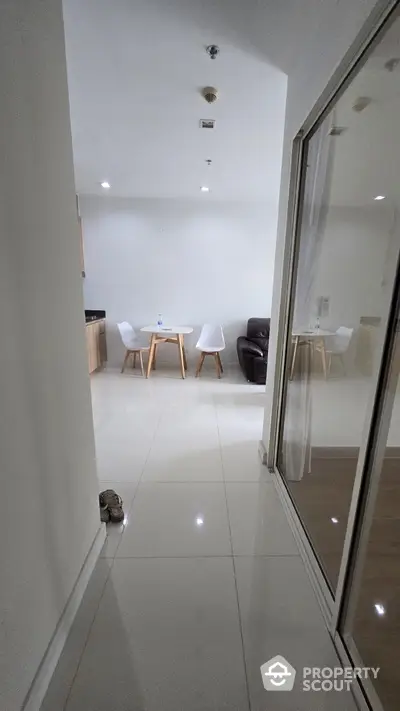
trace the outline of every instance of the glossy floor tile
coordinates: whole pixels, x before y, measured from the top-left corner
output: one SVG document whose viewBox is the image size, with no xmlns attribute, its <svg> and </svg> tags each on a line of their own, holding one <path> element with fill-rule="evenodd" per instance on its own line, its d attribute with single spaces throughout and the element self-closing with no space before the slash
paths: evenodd
<svg viewBox="0 0 400 711">
<path fill-rule="evenodd" d="M 278 711 L 317 711 L 355 711 L 356 707 L 351 692 L 307 692 L 302 689 L 303 667 L 335 667 L 340 665 L 327 630 L 321 622 L 321 613 L 302 561 L 299 557 L 272 556 L 268 557 L 245 557 L 235 558 L 235 567 L 250 697 L 252 711 L 264 711 L 268 708 Z M 266 692 L 261 681 L 260 666 L 277 655 L 282 655 L 296 670 L 295 686 L 290 693 Z"/>
<path fill-rule="evenodd" d="M 156 483 L 140 485 L 132 507 L 124 534 L 117 553 L 118 557 L 165 556 L 223 556 L 231 554 L 231 547 L 224 487 L 222 483 Z"/>
<path fill-rule="evenodd" d="M 67 706 L 67 711 L 120 711 L 152 709 L 166 711 L 181 709 L 204 711 L 219 709 L 247 711 L 248 705 L 232 560 L 228 559 L 129 559 L 115 561 L 96 619 L 93 626 Z"/>
<path fill-rule="evenodd" d="M 133 449 L 133 440 L 136 438 L 132 435 L 129 441 L 123 442 L 119 441 L 110 446 L 106 451 L 97 451 L 97 467 L 99 479 L 114 482 L 138 482 L 142 476 L 145 465 L 150 452 L 151 442 L 145 446 L 139 441 L 135 449 Z M 110 442 L 114 439 L 110 436 Z"/>
<path fill-rule="evenodd" d="M 199 448 L 195 446 L 191 447 L 191 455 L 189 460 L 180 446 L 166 448 L 155 444 L 146 463 L 141 482 L 222 482 L 224 478 L 223 471 L 223 466 L 220 449 L 218 445 L 208 449 Z"/>
<path fill-rule="evenodd" d="M 72 628 L 51 681 L 44 701 L 41 707 L 41 711 L 60 711 L 64 709 L 80 662 L 91 627 L 95 618 L 105 585 L 110 572 L 111 564 L 110 560 L 99 559 L 87 587 Z"/>
<path fill-rule="evenodd" d="M 234 555 L 298 555 L 298 550 L 274 486 L 273 482 L 263 483 L 235 483 L 227 482 L 226 488 L 233 549 Z"/>
<path fill-rule="evenodd" d="M 221 446 L 221 450 L 224 480 L 228 482 L 252 482 L 271 481 L 270 475 L 266 467 L 261 465 L 258 449 L 259 441 L 254 437 L 250 440 L 240 440 L 235 443 Z"/>
<path fill-rule="evenodd" d="M 107 541 L 60 660 L 41 711 L 267 711 L 334 711 L 337 698 L 321 693 L 311 696 L 296 689 L 289 694 L 272 694 L 262 688 L 260 665 L 273 655 L 284 653 L 295 666 L 313 662 L 336 663 L 336 656 L 270 475 L 260 462 L 258 452 L 264 405 L 264 387 L 246 383 L 239 372 L 226 367 L 223 379 L 217 380 L 212 371 L 181 381 L 175 372 L 158 369 L 149 380 L 128 373 L 103 372 L 91 378 L 99 482 L 99 489 L 114 488 L 124 500 L 125 523 L 107 526 Z M 347 695 L 339 701 L 341 711 L 354 711 Z"/>
</svg>

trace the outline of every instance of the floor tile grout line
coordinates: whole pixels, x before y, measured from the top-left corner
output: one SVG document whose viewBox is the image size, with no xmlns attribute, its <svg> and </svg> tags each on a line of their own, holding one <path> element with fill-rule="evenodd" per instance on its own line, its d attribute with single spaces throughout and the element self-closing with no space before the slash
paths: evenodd
<svg viewBox="0 0 400 711">
<path fill-rule="evenodd" d="M 202 554 L 178 555 L 174 554 L 166 555 L 131 555 L 104 557 L 105 560 L 117 560 L 156 559 L 189 559 L 212 558 L 253 558 L 257 559 L 276 558 L 298 558 L 301 554 L 243 554 L 245 553 L 231 555 L 233 553 L 217 554 L 208 554 L 200 553 Z"/>
<path fill-rule="evenodd" d="M 215 479 L 205 480 L 195 479 L 193 480 L 155 480 L 141 481 L 141 486 L 145 485 L 162 484 L 162 485 L 179 484 L 187 485 L 190 484 L 220 484 L 225 483 L 230 486 L 240 485 L 261 486 L 274 486 L 274 481 L 238 480 L 221 479 L 217 480 Z M 128 485 L 134 485 L 138 486 L 140 480 L 134 481 L 120 481 L 122 482 L 108 480 L 99 482 L 100 483 Z"/>
<path fill-rule="evenodd" d="M 69 687 L 67 697 L 63 706 L 62 711 L 66 711 L 72 691 L 74 685 L 80 668 L 84 653 L 85 653 L 92 630 L 95 621 L 100 608 L 101 603 L 104 596 L 105 591 L 114 563 L 114 559 L 113 559 L 109 566 L 109 568 L 99 596 L 98 602 L 95 607 L 94 613 L 80 654 L 75 672 L 73 678 Z M 100 558 L 97 560 L 101 560 Z"/>
<path fill-rule="evenodd" d="M 139 477 L 136 482 L 120 482 L 121 484 L 126 483 L 126 484 L 130 483 L 135 484 L 135 489 L 129 510 L 125 515 L 129 516 L 132 510 L 138 491 L 140 485 L 159 483 L 163 484 L 174 483 L 212 483 L 223 484 L 223 475 L 221 481 L 201 482 L 165 482 L 167 481 L 157 482 L 152 481 L 146 482 L 142 481 L 146 466 L 148 461 L 162 420 L 164 415 L 167 410 L 167 404 L 165 403 L 160 409 L 156 425 L 146 457 Z M 113 555 L 105 559 L 114 560 L 118 557 L 117 554 L 120 547 L 126 526 L 125 523 Z M 215 415 L 219 452 L 221 457 L 220 444 L 220 440 L 218 426 L 218 420 L 216 408 L 213 395 L 212 396 L 213 408 L 215 411 Z"/>
<path fill-rule="evenodd" d="M 64 707 L 64 711 L 68 703 L 70 696 L 81 662 L 96 617 L 104 594 L 105 588 L 115 561 L 116 560 L 157 559 L 155 558 L 177 558 L 190 559 L 199 557 L 203 558 L 211 557 L 213 558 L 218 557 L 231 558 L 231 555 L 223 556 L 155 556 L 151 556 L 118 557 L 117 554 L 122 541 L 126 526 L 125 525 L 121 534 L 113 556 L 104 558 L 111 561 L 110 568 L 94 615 L 82 650 L 74 677 L 71 683 L 66 701 Z M 142 481 L 146 465 L 148 461 L 164 414 L 168 406 L 164 404 L 157 418 L 157 422 L 145 460 L 138 480 L 134 482 L 118 482 L 122 484 L 135 484 L 135 489 L 129 510 L 125 515 L 129 516 L 132 510 L 138 491 L 140 485 Z M 217 413 L 213 395 L 212 399 L 215 412 L 216 423 L 218 438 L 219 452 L 221 457 L 220 440 Z M 147 482 L 150 483 L 187 483 L 185 482 Z M 223 483 L 223 478 L 221 482 L 189 482 L 192 483 Z M 226 502 L 226 494 L 224 486 L 225 498 Z M 222 466 L 222 456 L 221 458 L 221 468 Z"/>
<path fill-rule="evenodd" d="M 223 481 L 227 519 L 231 549 L 232 566 L 233 572 L 235 590 L 238 620 L 242 651 L 242 656 L 245 679 L 248 708 L 251 711 L 251 704 L 249 678 L 248 674 L 244 642 L 244 637 L 242 621 L 240 610 L 239 598 L 236 574 L 236 570 L 234 554 L 232 533 L 229 512 L 225 474 L 225 470 L 222 452 L 222 442 L 220 434 L 218 414 L 218 409 L 215 400 L 215 396 L 212 395 L 216 416 L 221 464 L 223 476 Z"/>
<path fill-rule="evenodd" d="M 130 516 L 143 476 L 156 436 L 160 423 L 164 408 L 161 408 L 161 411 L 157 419 L 157 424 L 155 428 L 149 449 L 143 465 L 141 473 L 139 478 L 137 481 L 131 504 L 128 511 L 126 515 Z M 119 540 L 114 553 L 113 560 L 115 560 L 126 528 L 126 524 L 124 524 L 123 530 L 119 538 Z"/>
<path fill-rule="evenodd" d="M 243 665 L 244 670 L 248 705 L 250 711 L 251 705 L 244 642 L 235 564 L 235 557 L 249 557 L 254 558 L 254 554 L 239 554 L 235 556 L 233 550 L 233 543 L 227 493 L 229 484 L 244 484 L 253 483 L 259 485 L 259 481 L 249 482 L 247 479 L 243 481 L 227 481 L 223 457 L 223 439 L 221 426 L 224 421 L 220 419 L 216 396 L 212 393 L 207 393 L 207 400 L 211 399 L 211 403 L 214 411 L 218 442 L 217 447 L 221 464 L 221 473 L 222 479 L 217 481 L 165 481 L 146 481 L 145 473 L 148 462 L 159 434 L 162 421 L 168 411 L 168 404 L 162 402 L 157 420 L 139 478 L 134 482 L 119 482 L 123 484 L 135 484 L 134 494 L 127 515 L 131 514 L 140 486 L 144 487 L 148 484 L 186 484 L 190 483 L 201 484 L 223 484 L 231 553 L 224 555 L 198 555 L 178 556 L 174 555 L 168 556 L 159 555 L 153 556 L 117 556 L 126 526 L 122 530 L 114 555 L 110 557 L 110 569 L 107 576 L 107 582 L 116 560 L 128 560 L 132 561 L 139 560 L 169 559 L 173 560 L 181 559 L 226 558 L 232 559 L 236 599 L 237 605 L 239 630 L 241 637 Z M 96 612 L 92 621 L 84 649 L 80 658 L 77 674 L 85 650 L 104 594 L 106 583 L 105 583 Z M 75 676 L 67 699 L 69 699 L 76 676 Z M 264 558 L 273 557 L 267 555 L 268 556 L 259 556 Z"/>
</svg>

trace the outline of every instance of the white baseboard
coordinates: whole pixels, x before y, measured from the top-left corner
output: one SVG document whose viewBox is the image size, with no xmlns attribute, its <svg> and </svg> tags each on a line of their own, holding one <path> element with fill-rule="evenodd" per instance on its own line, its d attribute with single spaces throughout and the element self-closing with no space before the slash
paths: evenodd
<svg viewBox="0 0 400 711">
<path fill-rule="evenodd" d="M 268 455 L 263 441 L 261 439 L 259 442 L 258 451 L 261 461 L 262 465 L 267 465 L 267 459 Z"/>
<path fill-rule="evenodd" d="M 106 538 L 106 524 L 101 524 L 72 591 L 44 656 L 22 707 L 21 711 L 39 711 L 51 680 L 82 599 Z"/>
</svg>

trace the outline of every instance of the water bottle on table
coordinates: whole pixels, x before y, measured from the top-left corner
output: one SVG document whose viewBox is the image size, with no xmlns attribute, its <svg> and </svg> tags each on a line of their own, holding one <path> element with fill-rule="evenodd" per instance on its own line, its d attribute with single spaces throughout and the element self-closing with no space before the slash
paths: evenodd
<svg viewBox="0 0 400 711">
<path fill-rule="evenodd" d="M 160 312 L 158 315 L 157 321 L 157 325 L 159 329 L 161 329 L 163 325 L 162 315 Z"/>
</svg>

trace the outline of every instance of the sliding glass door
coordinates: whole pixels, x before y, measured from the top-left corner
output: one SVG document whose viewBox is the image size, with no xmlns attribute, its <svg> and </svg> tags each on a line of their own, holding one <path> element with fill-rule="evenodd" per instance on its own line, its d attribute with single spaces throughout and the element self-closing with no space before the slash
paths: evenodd
<svg viewBox="0 0 400 711">
<path fill-rule="evenodd" d="M 399 338 L 400 264 L 400 142 L 397 135 L 400 122 L 400 11 L 395 9 L 337 97 L 302 141 L 300 178 L 295 202 L 297 206 L 289 290 L 289 305 L 286 309 L 284 367 L 277 410 L 279 414 L 275 456 L 277 469 L 303 530 L 303 538 L 325 580 L 325 598 L 331 599 L 332 633 L 344 655 L 356 666 L 381 667 L 377 678 L 366 682 L 364 692 L 374 708 L 393 711 L 399 707 L 400 677 L 397 672 L 400 614 L 400 343 Z"/>
<path fill-rule="evenodd" d="M 370 412 L 400 246 L 400 220 L 397 215 L 400 198 L 400 150 L 393 147 L 398 145 L 398 124 L 400 117 L 400 69 L 389 70 L 390 44 L 385 36 L 328 114 L 305 142 L 306 166 L 302 192 L 301 213 L 296 250 L 292 312 L 287 350 L 283 416 L 279 442 L 278 464 L 333 594 L 337 584 L 359 454 Z M 400 36 L 399 22 L 390 28 L 391 37 Z"/>
<path fill-rule="evenodd" d="M 370 683 L 385 711 L 398 711 L 400 696 L 400 677 L 398 671 L 398 661 L 400 657 L 400 448 L 400 396 L 399 377 L 400 365 L 399 312 L 397 303 L 392 330 L 388 335 L 388 356 L 383 365 L 381 388 L 376 404 L 376 426 L 371 432 L 370 462 L 365 472 L 364 491 L 360 498 L 356 528 L 358 541 L 352 553 L 353 563 L 346 588 L 339 628 L 348 651 L 356 665 L 379 669 L 376 678 L 372 676 Z M 400 282 L 396 289 L 400 293 Z"/>
</svg>

